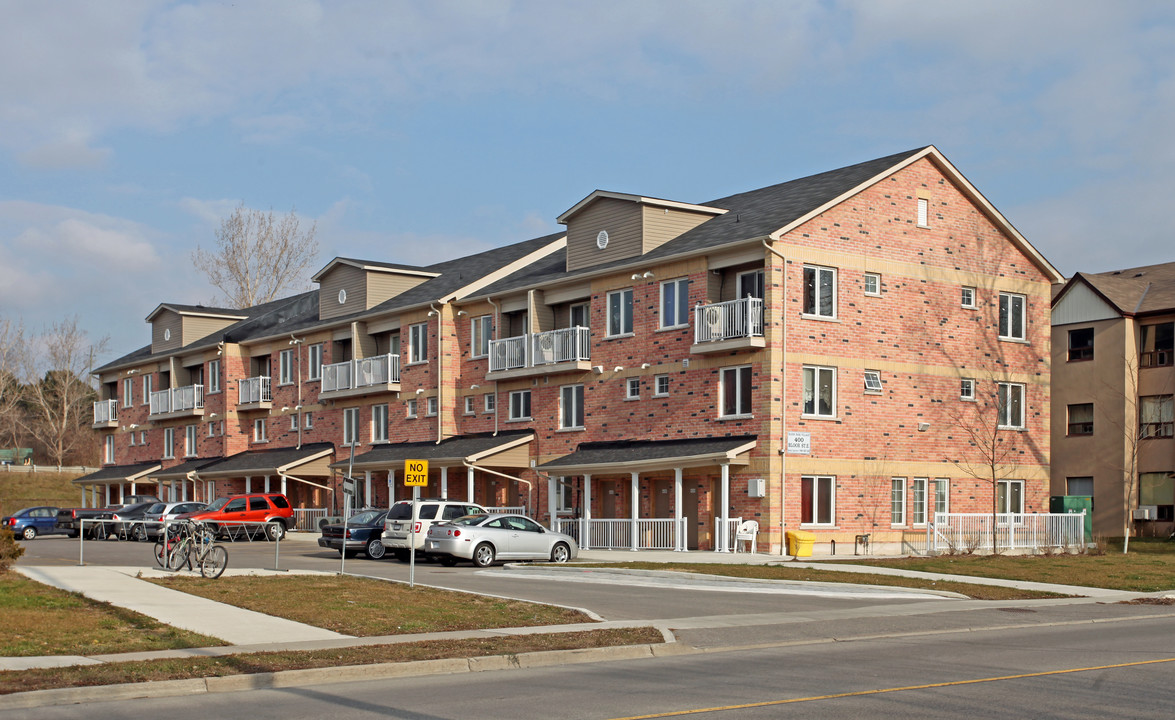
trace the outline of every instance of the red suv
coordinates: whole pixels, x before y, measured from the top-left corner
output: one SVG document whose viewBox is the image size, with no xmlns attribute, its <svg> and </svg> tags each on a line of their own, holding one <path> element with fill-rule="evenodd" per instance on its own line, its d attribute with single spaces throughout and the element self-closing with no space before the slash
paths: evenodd
<svg viewBox="0 0 1175 720">
<path fill-rule="evenodd" d="M 205 509 L 183 517 L 191 520 L 204 522 L 223 521 L 223 525 L 216 525 L 217 534 L 226 534 L 231 537 L 240 534 L 246 534 L 263 526 L 268 537 L 273 540 L 281 539 L 287 530 L 294 524 L 294 512 L 286 496 L 282 494 L 261 493 L 228 496 L 217 498 Z"/>
</svg>

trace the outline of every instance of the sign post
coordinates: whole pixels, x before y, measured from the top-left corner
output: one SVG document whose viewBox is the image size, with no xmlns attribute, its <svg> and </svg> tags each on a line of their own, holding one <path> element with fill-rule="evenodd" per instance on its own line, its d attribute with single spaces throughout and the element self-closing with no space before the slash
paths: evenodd
<svg viewBox="0 0 1175 720">
<path fill-rule="evenodd" d="M 353 478 L 348 477 L 344 477 L 342 482 L 343 504 L 343 525 L 340 554 L 341 554 L 340 567 L 340 575 L 344 574 L 346 554 L 346 545 L 348 529 L 348 524 L 349 506 L 355 493 L 355 482 Z"/>
<path fill-rule="evenodd" d="M 420 488 L 428 485 L 428 460 L 406 460 L 404 469 L 405 475 L 405 486 L 413 487 L 413 500 L 409 534 L 410 556 L 410 588 L 414 588 L 415 550 L 415 537 L 418 525 L 418 508 Z"/>
</svg>

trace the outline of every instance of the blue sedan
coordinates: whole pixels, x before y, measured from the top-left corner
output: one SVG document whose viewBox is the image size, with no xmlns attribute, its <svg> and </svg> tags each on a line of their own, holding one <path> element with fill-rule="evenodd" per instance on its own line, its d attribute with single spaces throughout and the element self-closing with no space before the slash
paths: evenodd
<svg viewBox="0 0 1175 720">
<path fill-rule="evenodd" d="M 32 540 L 41 534 L 70 534 L 69 530 L 56 528 L 56 516 L 59 508 L 43 506 L 20 509 L 11 516 L 0 519 L 0 527 L 6 528 L 12 531 L 16 536 L 25 540 Z"/>
</svg>

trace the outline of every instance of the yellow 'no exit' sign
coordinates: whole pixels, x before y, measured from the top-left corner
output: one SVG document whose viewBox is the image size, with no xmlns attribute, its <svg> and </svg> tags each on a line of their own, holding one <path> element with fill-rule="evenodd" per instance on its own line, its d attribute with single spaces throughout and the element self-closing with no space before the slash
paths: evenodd
<svg viewBox="0 0 1175 720">
<path fill-rule="evenodd" d="M 424 487 L 428 485 L 428 460 L 405 460 L 404 479 L 405 486 L 419 486 Z"/>
</svg>

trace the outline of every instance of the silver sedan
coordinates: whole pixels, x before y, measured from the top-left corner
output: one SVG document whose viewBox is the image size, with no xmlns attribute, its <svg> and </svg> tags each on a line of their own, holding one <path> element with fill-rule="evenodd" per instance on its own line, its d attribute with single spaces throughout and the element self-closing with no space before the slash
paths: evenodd
<svg viewBox="0 0 1175 720">
<path fill-rule="evenodd" d="M 469 560 L 479 567 L 489 566 L 496 560 L 548 560 L 561 564 L 576 557 L 578 550 L 577 543 L 571 536 L 546 529 L 528 517 L 511 514 L 466 515 L 446 523 L 434 524 L 428 530 L 424 548 L 426 553 L 438 556 L 443 564 L 451 566 L 459 559 Z"/>
</svg>

